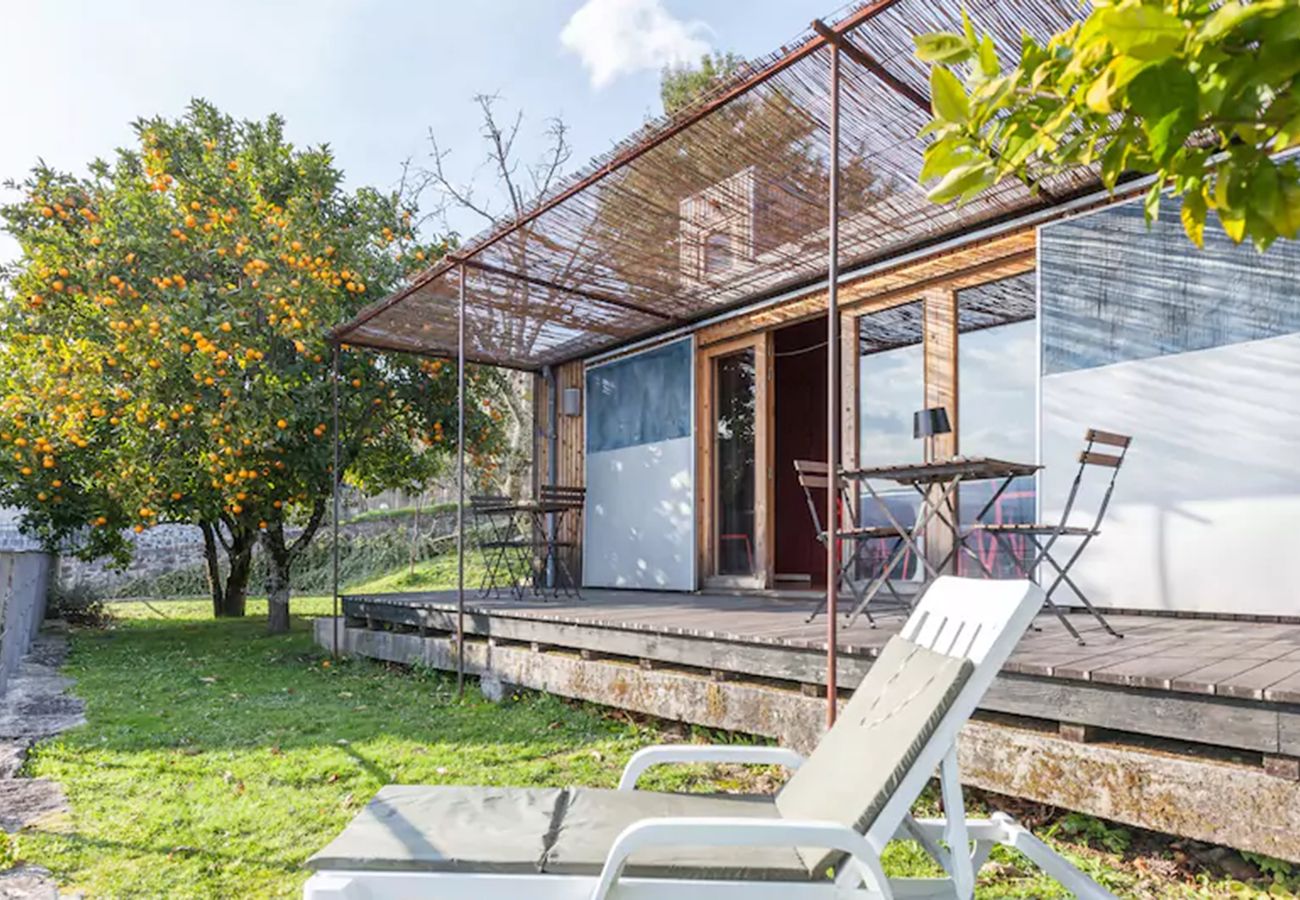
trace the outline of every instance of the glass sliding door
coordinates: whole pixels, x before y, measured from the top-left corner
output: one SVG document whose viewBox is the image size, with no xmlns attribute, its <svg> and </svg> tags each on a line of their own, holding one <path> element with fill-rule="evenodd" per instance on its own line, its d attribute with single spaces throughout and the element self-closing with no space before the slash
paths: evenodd
<svg viewBox="0 0 1300 900">
<path fill-rule="evenodd" d="M 923 444 L 912 437 L 912 414 L 925 405 L 925 370 L 923 336 L 923 301 L 916 301 L 858 317 L 858 463 L 864 467 L 922 462 Z M 914 524 L 919 508 L 919 497 L 914 491 L 891 482 L 872 484 L 891 514 L 903 525 Z M 874 578 L 881 574 L 891 548 L 890 542 L 874 541 L 859 550 L 857 578 Z M 885 526 L 890 524 L 879 503 L 864 490 L 859 500 L 863 526 Z M 919 575 L 920 564 L 910 553 L 897 562 L 890 577 L 907 580 Z"/>
<path fill-rule="evenodd" d="M 714 470 L 716 532 L 714 536 L 716 574 L 724 576 L 750 576 L 756 574 L 756 457 L 757 393 L 755 352 L 751 347 L 714 359 Z"/>
<path fill-rule="evenodd" d="M 1033 463 L 1037 458 L 1036 419 L 1037 354 L 1035 276 L 1033 272 L 958 291 L 959 441 L 963 455 L 992 457 L 1015 462 Z M 987 569 L 997 577 L 1013 577 L 1018 573 L 1009 552 L 1026 561 L 1032 549 L 1024 538 L 1014 536 L 1000 545 L 985 534 L 975 534 L 967 543 L 979 556 L 979 562 L 967 555 L 960 556 L 959 573 L 977 577 Z M 983 518 L 989 523 L 1030 523 L 1036 520 L 1036 477 L 1015 478 Z M 960 492 L 961 524 L 970 525 L 992 497 L 998 482 L 974 482 L 963 485 Z"/>
</svg>

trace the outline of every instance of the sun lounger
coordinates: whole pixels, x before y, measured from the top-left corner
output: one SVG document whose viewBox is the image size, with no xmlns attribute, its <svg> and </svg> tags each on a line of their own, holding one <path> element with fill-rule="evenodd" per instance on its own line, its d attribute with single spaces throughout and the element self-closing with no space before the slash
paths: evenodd
<svg viewBox="0 0 1300 900">
<path fill-rule="evenodd" d="M 548 900 L 681 900 L 688 897 L 775 900 L 972 896 L 976 873 L 996 843 L 1014 847 L 1083 900 L 1112 896 L 1007 816 L 971 821 L 964 814 L 956 751 L 957 736 L 1042 603 L 1041 590 L 1025 582 L 940 578 L 927 592 L 899 634 L 888 643 L 833 726 L 807 760 L 785 748 L 675 745 L 643 749 L 629 760 L 618 789 L 387 786 L 340 836 L 307 862 L 315 871 L 303 891 L 307 900 L 426 897 L 474 900 L 541 898 Z M 706 761 L 784 765 L 796 771 L 775 797 L 659 793 L 635 790 L 640 775 L 652 765 Z M 946 878 L 887 879 L 879 854 L 894 839 L 914 839 L 944 868 Z M 916 820 L 909 811 L 936 769 L 947 819 Z"/>
</svg>

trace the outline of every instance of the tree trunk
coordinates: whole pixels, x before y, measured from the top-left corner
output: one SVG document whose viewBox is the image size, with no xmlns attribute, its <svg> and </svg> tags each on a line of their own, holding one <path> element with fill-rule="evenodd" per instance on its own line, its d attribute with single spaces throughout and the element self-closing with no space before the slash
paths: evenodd
<svg viewBox="0 0 1300 900">
<path fill-rule="evenodd" d="M 285 543 L 282 523 L 278 521 L 263 532 L 262 542 L 267 558 L 268 632 L 275 634 L 288 632 L 290 626 L 289 609 L 291 582 L 291 555 Z"/>
<path fill-rule="evenodd" d="M 248 583 L 251 574 L 254 540 L 252 536 L 243 534 L 232 537 L 232 548 L 229 553 L 230 570 L 226 580 L 225 593 L 225 615 L 241 617 L 245 615 Z"/>
<path fill-rule="evenodd" d="M 323 494 L 314 504 L 312 512 L 303 531 L 292 545 L 286 544 L 283 519 L 277 517 L 261 532 L 263 546 L 267 556 L 268 631 L 274 634 L 288 632 L 290 624 L 289 611 L 292 564 L 308 545 L 318 531 L 324 516 L 326 505 Z"/>
<path fill-rule="evenodd" d="M 213 617 L 242 617 L 246 610 L 247 584 L 251 571 L 252 535 L 232 532 L 229 542 L 221 537 L 218 524 L 202 521 L 199 525 L 203 536 L 206 573 L 213 605 Z M 218 547 L 226 551 L 230 565 L 229 574 L 223 581 Z"/>
</svg>

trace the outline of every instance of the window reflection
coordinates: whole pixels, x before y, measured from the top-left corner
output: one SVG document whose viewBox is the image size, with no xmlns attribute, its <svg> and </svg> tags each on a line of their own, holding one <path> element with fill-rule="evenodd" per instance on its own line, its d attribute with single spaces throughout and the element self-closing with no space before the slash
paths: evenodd
<svg viewBox="0 0 1300 900">
<path fill-rule="evenodd" d="M 754 573 L 755 507 L 755 417 L 756 394 L 754 350 L 747 350 L 721 357 L 716 362 L 716 397 L 715 450 L 717 457 L 717 573 L 721 575 L 748 575 Z"/>
<path fill-rule="evenodd" d="M 985 456 L 1017 462 L 1036 461 L 1036 402 L 1037 354 L 1035 276 L 1030 273 L 958 292 L 959 445 L 963 456 Z M 1036 520 L 1036 480 L 1033 476 L 1014 480 L 984 515 L 985 522 L 1028 523 Z M 981 563 L 997 577 L 1015 577 L 1016 568 L 1003 549 L 988 535 L 976 534 L 967 543 L 979 555 Z M 1000 485 L 998 481 L 964 483 L 960 491 L 960 512 L 963 525 L 972 524 Z M 979 563 L 965 555 L 958 564 L 960 574 L 977 575 L 983 571 Z M 1031 549 L 1024 538 L 1012 537 L 1009 543 L 1016 554 L 1027 561 Z"/>
<path fill-rule="evenodd" d="M 859 462 L 863 467 L 920 462 L 923 457 L 923 444 L 912 437 L 912 414 L 924 405 L 923 302 L 916 301 L 858 318 L 859 385 L 858 390 Z M 912 526 L 919 510 L 919 497 L 912 489 L 901 487 L 893 482 L 872 482 L 879 500 L 864 490 L 859 501 L 862 526 L 887 526 L 889 522 L 881 507 L 882 502 L 901 525 Z M 882 573 L 892 542 L 872 541 L 859 548 L 857 578 L 873 578 Z M 917 577 L 919 564 L 910 552 L 895 566 L 891 578 L 900 579 Z"/>
</svg>

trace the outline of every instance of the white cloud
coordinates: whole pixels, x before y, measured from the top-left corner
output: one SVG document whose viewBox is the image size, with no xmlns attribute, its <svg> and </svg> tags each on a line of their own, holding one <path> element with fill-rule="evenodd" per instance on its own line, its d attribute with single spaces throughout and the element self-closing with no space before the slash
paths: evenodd
<svg viewBox="0 0 1300 900">
<path fill-rule="evenodd" d="M 686 21 L 676 18 L 664 8 L 662 0 L 587 0 L 567 22 L 560 34 L 560 41 L 567 50 L 577 55 L 588 72 L 594 89 L 604 87 L 620 76 L 646 70 L 657 70 L 667 65 L 695 62 L 702 55 L 710 51 L 710 43 L 705 37 L 710 30 L 702 21 Z"/>
</svg>

